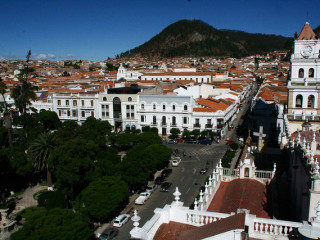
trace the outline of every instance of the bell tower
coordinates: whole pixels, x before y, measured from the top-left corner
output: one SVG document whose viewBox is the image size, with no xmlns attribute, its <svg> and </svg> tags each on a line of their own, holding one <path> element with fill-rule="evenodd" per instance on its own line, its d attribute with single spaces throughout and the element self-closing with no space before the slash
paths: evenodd
<svg viewBox="0 0 320 240">
<path fill-rule="evenodd" d="M 291 57 L 291 78 L 288 82 L 287 86 L 288 90 L 288 117 L 292 120 L 298 120 L 303 121 L 307 119 L 312 120 L 318 119 L 320 116 L 320 102 L 319 98 L 320 92 L 320 40 L 319 40 L 308 22 L 306 22 L 298 37 L 294 42 L 294 51 Z"/>
</svg>

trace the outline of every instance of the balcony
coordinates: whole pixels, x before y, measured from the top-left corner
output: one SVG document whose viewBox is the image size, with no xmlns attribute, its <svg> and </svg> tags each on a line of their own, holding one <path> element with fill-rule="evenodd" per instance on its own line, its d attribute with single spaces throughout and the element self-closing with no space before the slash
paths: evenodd
<svg viewBox="0 0 320 240">
<path fill-rule="evenodd" d="M 211 124 L 207 124 L 206 123 L 205 128 L 211 129 L 213 125 Z"/>
<path fill-rule="evenodd" d="M 167 126 L 167 123 L 165 122 L 161 122 L 161 126 Z"/>
<path fill-rule="evenodd" d="M 200 128 L 202 126 L 198 123 L 196 123 L 192 126 L 195 128 Z"/>
<path fill-rule="evenodd" d="M 217 129 L 222 129 L 224 126 L 224 124 L 217 124 Z"/>
<path fill-rule="evenodd" d="M 170 126 L 173 128 L 177 127 L 177 124 L 176 123 L 172 123 Z"/>
<path fill-rule="evenodd" d="M 151 122 L 151 126 L 157 126 L 157 122 Z"/>
</svg>

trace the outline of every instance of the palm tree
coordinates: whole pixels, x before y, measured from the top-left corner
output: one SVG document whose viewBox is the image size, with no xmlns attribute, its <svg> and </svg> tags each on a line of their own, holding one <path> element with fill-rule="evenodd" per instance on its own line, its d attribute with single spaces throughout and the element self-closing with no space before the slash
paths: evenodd
<svg viewBox="0 0 320 240">
<path fill-rule="evenodd" d="M 46 133 L 39 134 L 41 135 L 31 143 L 28 152 L 30 154 L 33 161 L 34 167 L 39 171 L 41 171 L 46 170 L 47 174 L 47 182 L 48 188 L 53 186 L 52 185 L 52 180 L 50 168 L 48 160 L 53 149 L 54 149 L 55 145 L 54 135 L 50 132 L 46 132 Z"/>
<path fill-rule="evenodd" d="M 31 83 L 26 81 L 27 80 L 22 80 L 21 83 L 21 85 L 18 85 L 12 90 L 11 97 L 14 99 L 15 105 L 19 110 L 19 112 L 23 115 L 25 112 L 26 114 L 27 106 L 31 104 L 31 100 L 35 101 L 37 98 L 37 96 L 35 92 L 36 91 L 39 89 L 37 86 L 33 86 Z"/>
</svg>

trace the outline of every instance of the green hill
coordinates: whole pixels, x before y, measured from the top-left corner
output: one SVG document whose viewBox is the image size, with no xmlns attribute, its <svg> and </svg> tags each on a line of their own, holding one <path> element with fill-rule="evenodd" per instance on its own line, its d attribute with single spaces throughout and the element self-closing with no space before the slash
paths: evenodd
<svg viewBox="0 0 320 240">
<path fill-rule="evenodd" d="M 120 57 L 131 56 L 156 57 L 198 56 L 225 56 L 238 57 L 261 53 L 268 51 L 276 50 L 291 49 L 293 39 L 281 36 L 261 34 L 253 34 L 241 31 L 229 30 L 218 30 L 200 20 L 182 20 L 168 26 L 161 32 L 152 38 L 147 42 L 135 48 L 120 54 Z"/>
</svg>

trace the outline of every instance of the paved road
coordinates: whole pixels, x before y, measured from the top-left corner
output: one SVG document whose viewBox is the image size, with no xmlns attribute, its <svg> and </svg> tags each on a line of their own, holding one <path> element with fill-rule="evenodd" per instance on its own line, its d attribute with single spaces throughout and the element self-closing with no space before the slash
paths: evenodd
<svg viewBox="0 0 320 240">
<path fill-rule="evenodd" d="M 137 208 L 138 214 L 141 218 L 140 227 L 144 225 L 154 214 L 154 209 L 163 207 L 167 204 L 171 204 L 174 199 L 173 193 L 176 187 L 178 187 L 181 194 L 180 199 L 184 202 L 184 206 L 190 206 L 199 192 L 200 187 L 204 185 L 205 180 L 222 157 L 227 149 L 227 146 L 222 144 L 203 145 L 195 144 L 180 143 L 175 145 L 167 145 L 172 148 L 179 150 L 179 156 L 181 156 L 182 160 L 178 167 L 172 167 L 173 171 L 166 181 L 172 182 L 172 186 L 169 192 L 160 192 L 159 187 L 156 190 L 151 196 L 149 200 L 144 205 L 140 206 L 135 205 L 135 210 Z M 121 228 L 118 236 L 114 239 L 130 239 L 129 231 L 133 228 L 133 223 L 131 220 Z M 209 171 L 204 175 L 199 173 L 200 169 L 208 167 Z M 183 157 L 182 154 L 183 149 L 187 152 L 187 156 Z"/>
</svg>

